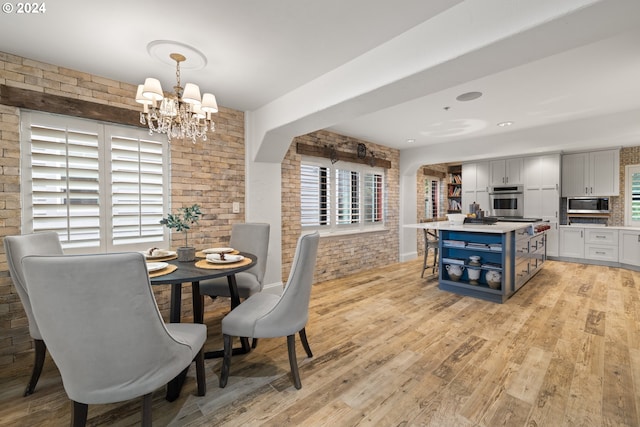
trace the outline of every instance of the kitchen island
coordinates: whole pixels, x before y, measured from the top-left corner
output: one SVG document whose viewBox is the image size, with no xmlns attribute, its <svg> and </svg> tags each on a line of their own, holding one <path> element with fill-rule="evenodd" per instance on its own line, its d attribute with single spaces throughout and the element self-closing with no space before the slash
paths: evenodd
<svg viewBox="0 0 640 427">
<path fill-rule="evenodd" d="M 535 275 L 542 267 L 546 259 L 546 238 L 545 231 L 540 231 L 531 223 L 498 222 L 493 224 L 473 224 L 453 225 L 448 221 L 415 224 L 406 226 L 439 231 L 439 289 L 495 302 L 503 303 Z"/>
</svg>

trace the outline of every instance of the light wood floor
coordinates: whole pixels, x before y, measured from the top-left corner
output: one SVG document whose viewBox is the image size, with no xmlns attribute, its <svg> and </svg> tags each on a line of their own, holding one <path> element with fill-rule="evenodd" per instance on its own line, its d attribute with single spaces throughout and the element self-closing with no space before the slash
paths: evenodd
<svg viewBox="0 0 640 427">
<path fill-rule="evenodd" d="M 163 389 L 154 393 L 153 413 L 155 425 L 232 426 L 555 426 L 639 426 L 640 418 L 640 273 L 620 269 L 549 261 L 533 279 L 505 304 L 490 303 L 439 291 L 435 280 L 420 279 L 420 261 L 412 261 L 314 286 L 307 332 L 314 357 L 307 360 L 298 342 L 298 352 L 303 389 L 297 391 L 290 382 L 285 339 L 261 340 L 256 350 L 245 356 L 234 356 L 228 386 L 224 389 L 217 388 L 220 360 L 207 360 L 208 389 L 206 397 L 196 397 L 192 367 L 180 399 L 172 404 L 163 399 Z M 29 373 L 0 372 L 0 425 L 69 425 L 70 406 L 53 363 L 49 359 L 34 395 L 26 398 L 21 397 Z M 113 405 L 89 406 L 90 425 L 134 426 L 140 422 L 139 400 Z M 220 346 L 219 322 L 227 307 L 227 301 L 209 303 L 207 318 L 210 334 L 207 349 Z"/>
</svg>

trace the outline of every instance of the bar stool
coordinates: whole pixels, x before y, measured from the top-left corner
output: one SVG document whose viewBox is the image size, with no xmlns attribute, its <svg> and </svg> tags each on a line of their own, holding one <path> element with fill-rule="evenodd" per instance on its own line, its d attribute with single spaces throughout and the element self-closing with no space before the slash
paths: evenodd
<svg viewBox="0 0 640 427">
<path fill-rule="evenodd" d="M 428 268 L 432 268 L 432 274 L 435 274 L 438 269 L 439 242 L 437 231 L 423 229 L 424 238 L 425 244 L 423 264 L 423 270 L 422 268 L 421 278 L 424 278 L 424 273 Z M 431 248 L 434 251 L 433 264 L 429 266 L 427 262 L 428 253 Z"/>
</svg>

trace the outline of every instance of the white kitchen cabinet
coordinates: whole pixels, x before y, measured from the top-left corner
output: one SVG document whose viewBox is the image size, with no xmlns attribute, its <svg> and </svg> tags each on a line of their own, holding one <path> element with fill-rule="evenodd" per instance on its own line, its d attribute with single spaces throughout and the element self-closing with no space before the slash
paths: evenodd
<svg viewBox="0 0 640 427">
<path fill-rule="evenodd" d="M 547 255 L 555 257 L 559 255 L 559 247 L 558 222 L 560 207 L 560 154 L 551 154 L 546 155 L 527 157 L 523 159 L 524 214 L 525 217 L 538 218 L 548 221 L 551 228 L 547 233 Z"/>
<path fill-rule="evenodd" d="M 480 204 L 480 209 L 488 211 L 490 209 L 489 198 L 489 162 L 477 162 L 475 163 L 466 163 L 462 164 L 462 213 L 468 213 L 469 205 L 474 202 Z"/>
<path fill-rule="evenodd" d="M 608 263 L 619 263 L 619 258 L 618 254 L 619 248 L 619 234 L 618 229 L 613 228 L 597 227 L 589 228 L 588 226 L 584 227 L 569 226 L 560 228 L 560 257 L 581 258 L 587 260 L 600 261 Z"/>
<path fill-rule="evenodd" d="M 560 230 L 560 242 L 559 252 L 561 257 L 584 258 L 585 254 L 584 235 L 584 228 L 578 227 L 562 227 Z"/>
<path fill-rule="evenodd" d="M 618 263 L 618 240 L 619 234 L 617 229 L 603 228 L 585 228 L 585 259 L 596 260 Z"/>
<path fill-rule="evenodd" d="M 523 172 L 524 180 L 523 184 L 524 192 L 524 216 L 529 217 L 541 218 L 550 221 L 557 221 L 559 216 L 560 198 L 559 190 L 560 176 L 560 154 L 553 154 L 551 155 L 536 156 L 524 158 L 524 168 Z"/>
<path fill-rule="evenodd" d="M 635 266 L 640 266 L 640 231 L 636 230 L 619 230 L 619 263 Z"/>
<path fill-rule="evenodd" d="M 546 252 L 547 256 L 555 257 L 559 257 L 559 225 L 557 221 L 555 222 L 550 222 L 549 224 L 551 228 L 546 231 L 546 246 L 547 244 Z"/>
<path fill-rule="evenodd" d="M 567 154 L 562 156 L 562 197 L 588 196 L 615 196 L 619 195 L 619 149 Z"/>
<path fill-rule="evenodd" d="M 490 178 L 489 182 L 491 186 L 504 185 L 511 185 L 522 184 L 523 180 L 522 176 L 523 172 L 523 158 L 512 158 L 508 159 L 494 160 L 490 162 Z"/>
</svg>

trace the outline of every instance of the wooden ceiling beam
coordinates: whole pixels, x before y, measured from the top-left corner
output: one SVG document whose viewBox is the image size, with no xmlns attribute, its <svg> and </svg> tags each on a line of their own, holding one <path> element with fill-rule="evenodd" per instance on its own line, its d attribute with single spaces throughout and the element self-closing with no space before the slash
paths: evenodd
<svg viewBox="0 0 640 427">
<path fill-rule="evenodd" d="M 146 127 L 140 124 L 139 112 L 129 109 L 72 98 L 4 85 L 0 85 L 0 104 L 26 109 L 59 114 L 95 120 L 134 126 L 139 127 Z"/>
</svg>

